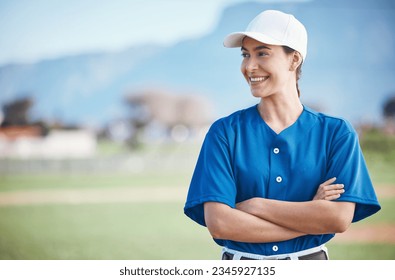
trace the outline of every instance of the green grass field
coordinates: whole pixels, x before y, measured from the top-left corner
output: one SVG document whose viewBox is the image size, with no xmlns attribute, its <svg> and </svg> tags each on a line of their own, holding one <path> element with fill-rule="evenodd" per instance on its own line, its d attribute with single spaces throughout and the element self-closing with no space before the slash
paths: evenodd
<svg viewBox="0 0 395 280">
<path fill-rule="evenodd" d="M 51 204 L 8 206 L 0 206 L 0 259 L 78 259 L 108 260 L 139 259 L 145 260 L 158 259 L 219 259 L 220 249 L 212 240 L 207 230 L 188 219 L 183 213 L 183 201 L 155 203 L 147 201 L 136 203 L 107 203 Z M 6 174 L 0 175 L 0 194 L 18 191 L 80 189 L 109 189 L 114 187 L 147 188 L 148 193 L 152 187 L 164 186 L 178 188 L 186 191 L 196 157 L 196 148 L 190 165 L 167 172 L 154 171 L 131 174 L 24 174 L 16 175 Z M 395 259 L 395 244 L 371 243 L 329 243 L 330 259 Z M 372 177 L 378 188 L 383 185 L 395 187 L 394 159 L 381 156 L 368 150 L 366 156 Z M 376 215 L 357 224 L 362 226 L 367 225 L 373 227 L 380 224 L 388 224 L 395 225 L 395 197 L 380 198 L 383 209 Z M 177 150 L 182 155 L 184 150 Z"/>
<path fill-rule="evenodd" d="M 195 224 L 186 218 L 182 212 L 182 203 L 137 203 L 133 204 L 123 203 L 115 204 L 55 205 L 4 207 L 0 208 L 0 227 L 2 231 L 0 238 L 0 259 L 172 259 L 217 259 L 219 255 L 219 248 L 211 239 L 206 229 Z M 395 244 L 345 244 L 329 243 L 330 254 L 332 259 L 395 259 Z M 393 222 L 393 215 L 395 208 L 394 200 L 388 200 L 384 206 L 384 214 L 371 219 L 369 223 L 373 227 L 376 223 Z"/>
<path fill-rule="evenodd" d="M 182 214 L 182 205 L 178 203 L 166 203 L 158 204 L 148 203 L 140 204 L 114 204 L 35 206 L 14 207 L 0 208 L 0 225 L 2 232 L 0 239 L 0 259 L 206 259 L 215 258 L 217 248 L 210 242 L 208 233 L 203 229 L 189 222 Z"/>
</svg>

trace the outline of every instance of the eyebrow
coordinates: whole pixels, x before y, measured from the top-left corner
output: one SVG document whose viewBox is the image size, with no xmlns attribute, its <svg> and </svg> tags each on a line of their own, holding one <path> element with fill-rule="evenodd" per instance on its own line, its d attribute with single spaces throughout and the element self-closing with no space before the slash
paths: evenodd
<svg viewBox="0 0 395 280">
<path fill-rule="evenodd" d="M 268 49 L 270 50 L 272 49 L 266 46 L 262 45 L 260 46 L 258 46 L 253 49 L 256 51 L 264 49 Z M 244 49 L 244 51 L 248 51 L 247 49 L 242 46 L 241 48 L 242 52 Z"/>
</svg>

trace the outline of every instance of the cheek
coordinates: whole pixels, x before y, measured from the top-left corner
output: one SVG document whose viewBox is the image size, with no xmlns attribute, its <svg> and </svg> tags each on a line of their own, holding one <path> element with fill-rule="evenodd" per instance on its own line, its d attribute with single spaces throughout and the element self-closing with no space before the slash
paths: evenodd
<svg viewBox="0 0 395 280">
<path fill-rule="evenodd" d="M 245 63 L 241 63 L 240 70 L 245 79 L 248 81 L 248 77 L 245 65 Z"/>
</svg>

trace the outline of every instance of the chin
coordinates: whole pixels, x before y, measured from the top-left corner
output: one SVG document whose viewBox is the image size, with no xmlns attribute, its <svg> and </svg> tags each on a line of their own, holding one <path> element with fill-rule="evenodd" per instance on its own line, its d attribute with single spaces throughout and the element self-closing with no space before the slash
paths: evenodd
<svg viewBox="0 0 395 280">
<path fill-rule="evenodd" d="M 261 98 L 269 96 L 271 94 L 266 93 L 262 91 L 255 90 L 251 90 L 252 97 L 253 96 L 257 98 Z"/>
</svg>

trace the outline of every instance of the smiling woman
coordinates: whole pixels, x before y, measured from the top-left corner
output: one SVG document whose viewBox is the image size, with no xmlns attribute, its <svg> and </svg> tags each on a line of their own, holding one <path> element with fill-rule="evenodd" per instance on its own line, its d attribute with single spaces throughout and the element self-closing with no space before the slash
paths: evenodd
<svg viewBox="0 0 395 280">
<path fill-rule="evenodd" d="M 187 216 L 207 228 L 217 244 L 223 247 L 222 259 L 303 259 L 329 259 L 325 244 L 337 234 L 346 231 L 350 224 L 376 213 L 380 208 L 358 141 L 357 133 L 347 121 L 316 112 L 301 103 L 297 81 L 300 77 L 302 63 L 307 56 L 307 33 L 305 27 L 292 15 L 272 10 L 261 12 L 249 25 L 246 31 L 233 33 L 225 37 L 224 47 L 241 47 L 242 55 L 241 71 L 249 86 L 252 95 L 260 99 L 258 105 L 236 112 L 215 122 L 207 134 L 192 178 L 184 211 Z"/>
<path fill-rule="evenodd" d="M 242 44 L 242 51 L 243 61 L 241 65 L 241 70 L 250 87 L 253 96 L 262 98 L 268 95 L 282 91 L 292 94 L 297 93 L 296 83 L 289 83 L 287 82 L 297 77 L 294 70 L 301 66 L 302 58 L 299 52 L 294 51 L 289 54 L 285 52 L 283 47 L 274 45 L 272 46 L 267 45 L 248 37 L 244 37 Z M 290 87 L 286 89 L 283 87 Z"/>
</svg>

